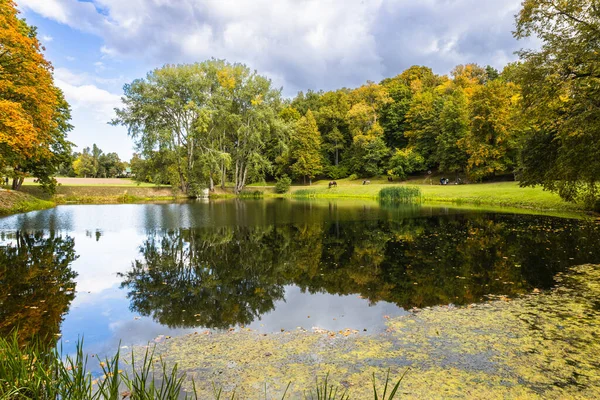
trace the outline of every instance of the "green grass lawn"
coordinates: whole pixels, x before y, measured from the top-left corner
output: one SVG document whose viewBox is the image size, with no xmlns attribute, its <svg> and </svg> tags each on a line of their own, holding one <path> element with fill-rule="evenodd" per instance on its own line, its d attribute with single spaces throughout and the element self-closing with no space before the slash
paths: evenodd
<svg viewBox="0 0 600 400">
<path fill-rule="evenodd" d="M 419 187 L 423 196 L 423 202 L 430 202 L 481 205 L 500 207 L 513 207 L 546 210 L 582 211 L 582 207 L 577 204 L 565 202 L 556 194 L 545 191 L 540 187 L 528 188 L 521 188 L 517 182 L 503 182 L 479 184 L 457 185 L 439 185 L 423 184 L 421 180 L 400 183 L 396 182 L 391 183 L 383 179 L 371 180 L 371 184 L 363 186 L 361 180 L 356 181 L 338 180 L 338 188 L 328 189 L 328 181 L 319 181 L 310 186 L 293 186 L 291 190 L 291 196 L 307 196 L 307 190 L 311 197 L 334 198 L 339 197 L 362 198 L 376 198 L 380 190 L 391 185 L 409 185 Z"/>
</svg>

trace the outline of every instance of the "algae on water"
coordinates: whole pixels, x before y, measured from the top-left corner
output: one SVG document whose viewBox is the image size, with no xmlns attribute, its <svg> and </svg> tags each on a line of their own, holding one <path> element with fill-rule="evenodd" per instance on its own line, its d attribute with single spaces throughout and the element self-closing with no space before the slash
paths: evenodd
<svg viewBox="0 0 600 400">
<path fill-rule="evenodd" d="M 351 398 L 359 399 L 372 397 L 372 373 L 382 379 L 389 367 L 393 376 L 399 377 L 407 367 L 412 368 L 402 381 L 400 398 L 417 399 L 477 398 L 484 399 L 583 399 L 600 398 L 600 270 L 600 266 L 581 265 L 557 276 L 558 285 L 554 290 L 543 293 L 536 292 L 517 299 L 497 297 L 481 304 L 463 307 L 443 306 L 413 311 L 409 315 L 388 320 L 386 332 L 378 335 L 364 335 L 354 331 L 327 332 L 322 330 L 285 332 L 274 334 L 260 334 L 243 328 L 227 332 L 203 332 L 167 340 L 159 345 L 159 350 L 169 363 L 177 362 L 189 378 L 194 378 L 200 398 L 210 398 L 214 384 L 231 393 L 235 390 L 240 398 L 255 398 L 259 393 L 264 396 L 265 384 L 270 398 L 280 396 L 290 381 L 291 398 L 301 398 L 304 391 L 314 387 L 316 377 L 329 373 L 329 380 L 336 385 L 350 389 Z M 191 379 L 186 386 L 191 390 Z"/>
</svg>

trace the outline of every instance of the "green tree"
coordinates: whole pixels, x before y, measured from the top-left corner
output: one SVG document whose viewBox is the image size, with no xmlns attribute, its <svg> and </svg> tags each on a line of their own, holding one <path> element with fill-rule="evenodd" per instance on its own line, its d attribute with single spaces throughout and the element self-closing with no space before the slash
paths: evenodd
<svg viewBox="0 0 600 400">
<path fill-rule="evenodd" d="M 440 133 L 440 115 L 443 105 L 443 98 L 437 93 L 432 90 L 429 90 L 424 92 L 418 93 L 414 96 L 406 117 L 408 122 L 409 130 L 404 133 L 408 140 L 408 145 L 424 157 L 426 166 L 431 167 L 437 164 L 437 138 Z"/>
<path fill-rule="evenodd" d="M 322 149 L 333 159 L 329 160 L 337 167 L 340 162 L 340 155 L 344 150 L 346 146 L 348 134 L 348 128 L 346 119 L 350 106 L 347 91 L 340 90 L 333 92 L 326 92 L 321 95 L 321 107 L 314 113 L 323 139 Z"/>
<path fill-rule="evenodd" d="M 467 165 L 468 155 L 466 151 L 458 143 L 467 136 L 469 129 L 469 110 L 465 92 L 461 89 L 457 88 L 445 101 L 439 119 L 440 132 L 436 139 L 436 158 L 439 164 L 439 168 L 442 172 L 459 174 L 458 173 L 464 171 Z"/>
<path fill-rule="evenodd" d="M 392 156 L 389 163 L 389 168 L 388 174 L 397 176 L 401 179 L 405 179 L 407 175 L 424 169 L 425 167 L 425 161 L 422 155 L 410 148 L 406 148 L 401 150 L 397 150 Z"/>
<path fill-rule="evenodd" d="M 521 173 L 521 184 L 531 186 L 540 184 L 569 201 L 583 201 L 588 208 L 600 210 L 600 157 L 600 104 L 598 100 L 600 96 L 600 5 L 597 0 L 544 1 L 540 0 L 525 0 L 517 17 L 517 28 L 515 34 L 517 38 L 537 37 L 543 45 L 537 50 L 521 50 L 520 55 L 522 63 L 517 69 L 516 79 L 522 88 L 524 111 L 524 118 L 531 129 L 524 143 Z"/>
<path fill-rule="evenodd" d="M 89 148 L 85 148 L 83 152 L 74 160 L 73 165 L 73 169 L 75 173 L 78 177 L 95 177 L 97 173 L 96 163 L 92 154 Z"/>
<path fill-rule="evenodd" d="M 295 131 L 293 135 L 290 147 L 290 153 L 292 162 L 291 167 L 292 172 L 296 178 L 302 177 L 305 183 L 308 176 L 309 182 L 310 184 L 313 178 L 321 172 L 323 167 L 320 149 L 321 143 L 321 136 L 315 119 L 312 112 L 308 110 L 305 116 L 297 122 Z"/>
</svg>

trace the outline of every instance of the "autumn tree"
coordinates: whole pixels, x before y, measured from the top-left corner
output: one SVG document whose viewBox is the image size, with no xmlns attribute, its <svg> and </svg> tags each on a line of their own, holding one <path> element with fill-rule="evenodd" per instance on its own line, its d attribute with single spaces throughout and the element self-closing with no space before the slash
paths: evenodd
<svg viewBox="0 0 600 400">
<path fill-rule="evenodd" d="M 518 87 L 512 83 L 507 83 L 500 80 L 490 82 L 486 85 L 477 87 L 472 97 L 470 105 L 470 112 L 471 128 L 465 137 L 459 142 L 465 149 L 469 156 L 467 169 L 469 174 L 473 179 L 478 180 L 499 174 L 513 172 L 516 166 L 519 135 L 519 128 L 515 118 L 519 98 Z"/>
<path fill-rule="evenodd" d="M 292 163 L 291 168 L 292 172 L 296 178 L 302 177 L 305 183 L 307 176 L 309 179 L 310 184 L 312 179 L 322 171 L 322 163 L 320 150 L 321 142 L 321 136 L 316 121 L 312 112 L 308 110 L 305 116 L 300 119 L 297 123 L 290 147 L 291 159 Z"/>
<path fill-rule="evenodd" d="M 596 0 L 563 0 L 557 1 L 525 0 L 517 17 L 517 27 L 514 35 L 518 38 L 537 37 L 543 45 L 538 50 L 524 50 L 520 52 L 521 64 L 518 68 L 517 79 L 522 88 L 524 112 L 531 129 L 525 141 L 522 158 L 521 185 L 532 185 L 540 184 L 569 201 L 583 201 L 588 208 L 600 209 L 600 120 L 600 52 L 600 3 Z"/>
<path fill-rule="evenodd" d="M 53 177 L 59 166 L 70 154 L 70 144 L 66 139 L 66 133 L 73 128 L 69 123 L 70 117 L 70 110 L 60 91 L 53 85 L 52 66 L 43 56 L 41 46 L 36 36 L 36 30 L 17 17 L 18 13 L 12 0 L 2 0 L 0 4 L 0 79 L 0 166 L 11 171 L 13 179 L 13 189 L 19 189 L 27 175 L 35 175 L 47 190 L 52 191 L 56 183 Z"/>
</svg>

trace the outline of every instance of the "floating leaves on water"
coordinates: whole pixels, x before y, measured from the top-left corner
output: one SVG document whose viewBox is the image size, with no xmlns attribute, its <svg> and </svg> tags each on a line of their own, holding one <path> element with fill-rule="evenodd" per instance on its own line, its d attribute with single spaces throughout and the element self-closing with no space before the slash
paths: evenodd
<svg viewBox="0 0 600 400">
<path fill-rule="evenodd" d="M 328 331 L 314 326 L 311 332 L 294 331 L 276 335 L 244 331 L 232 336 L 223 334 L 183 336 L 160 344 L 159 348 L 168 362 L 176 362 L 195 379 L 200 398 L 211 396 L 209 382 L 238 388 L 236 394 L 242 398 L 250 397 L 268 381 L 270 387 L 284 389 L 290 379 L 294 381 L 290 398 L 301 397 L 303 392 L 292 392 L 310 386 L 318 374 L 328 370 L 331 377 L 352 386 L 354 398 L 369 398 L 372 373 L 380 374 L 390 367 L 392 375 L 399 375 L 410 365 L 411 371 L 402 382 L 403 398 L 416 399 L 474 398 L 487 399 L 521 398 L 542 399 L 600 398 L 600 342 L 596 334 L 600 331 L 600 309 L 597 304 L 600 293 L 600 267 L 586 265 L 557 276 L 560 285 L 554 290 L 510 300 L 499 296 L 488 302 L 464 307 L 444 306 L 418 310 L 405 316 L 387 320 L 387 331 L 377 335 L 359 335 L 353 330 Z M 235 362 L 236 368 L 227 369 L 227 362 Z M 216 378 L 212 371 L 222 371 Z"/>
</svg>

